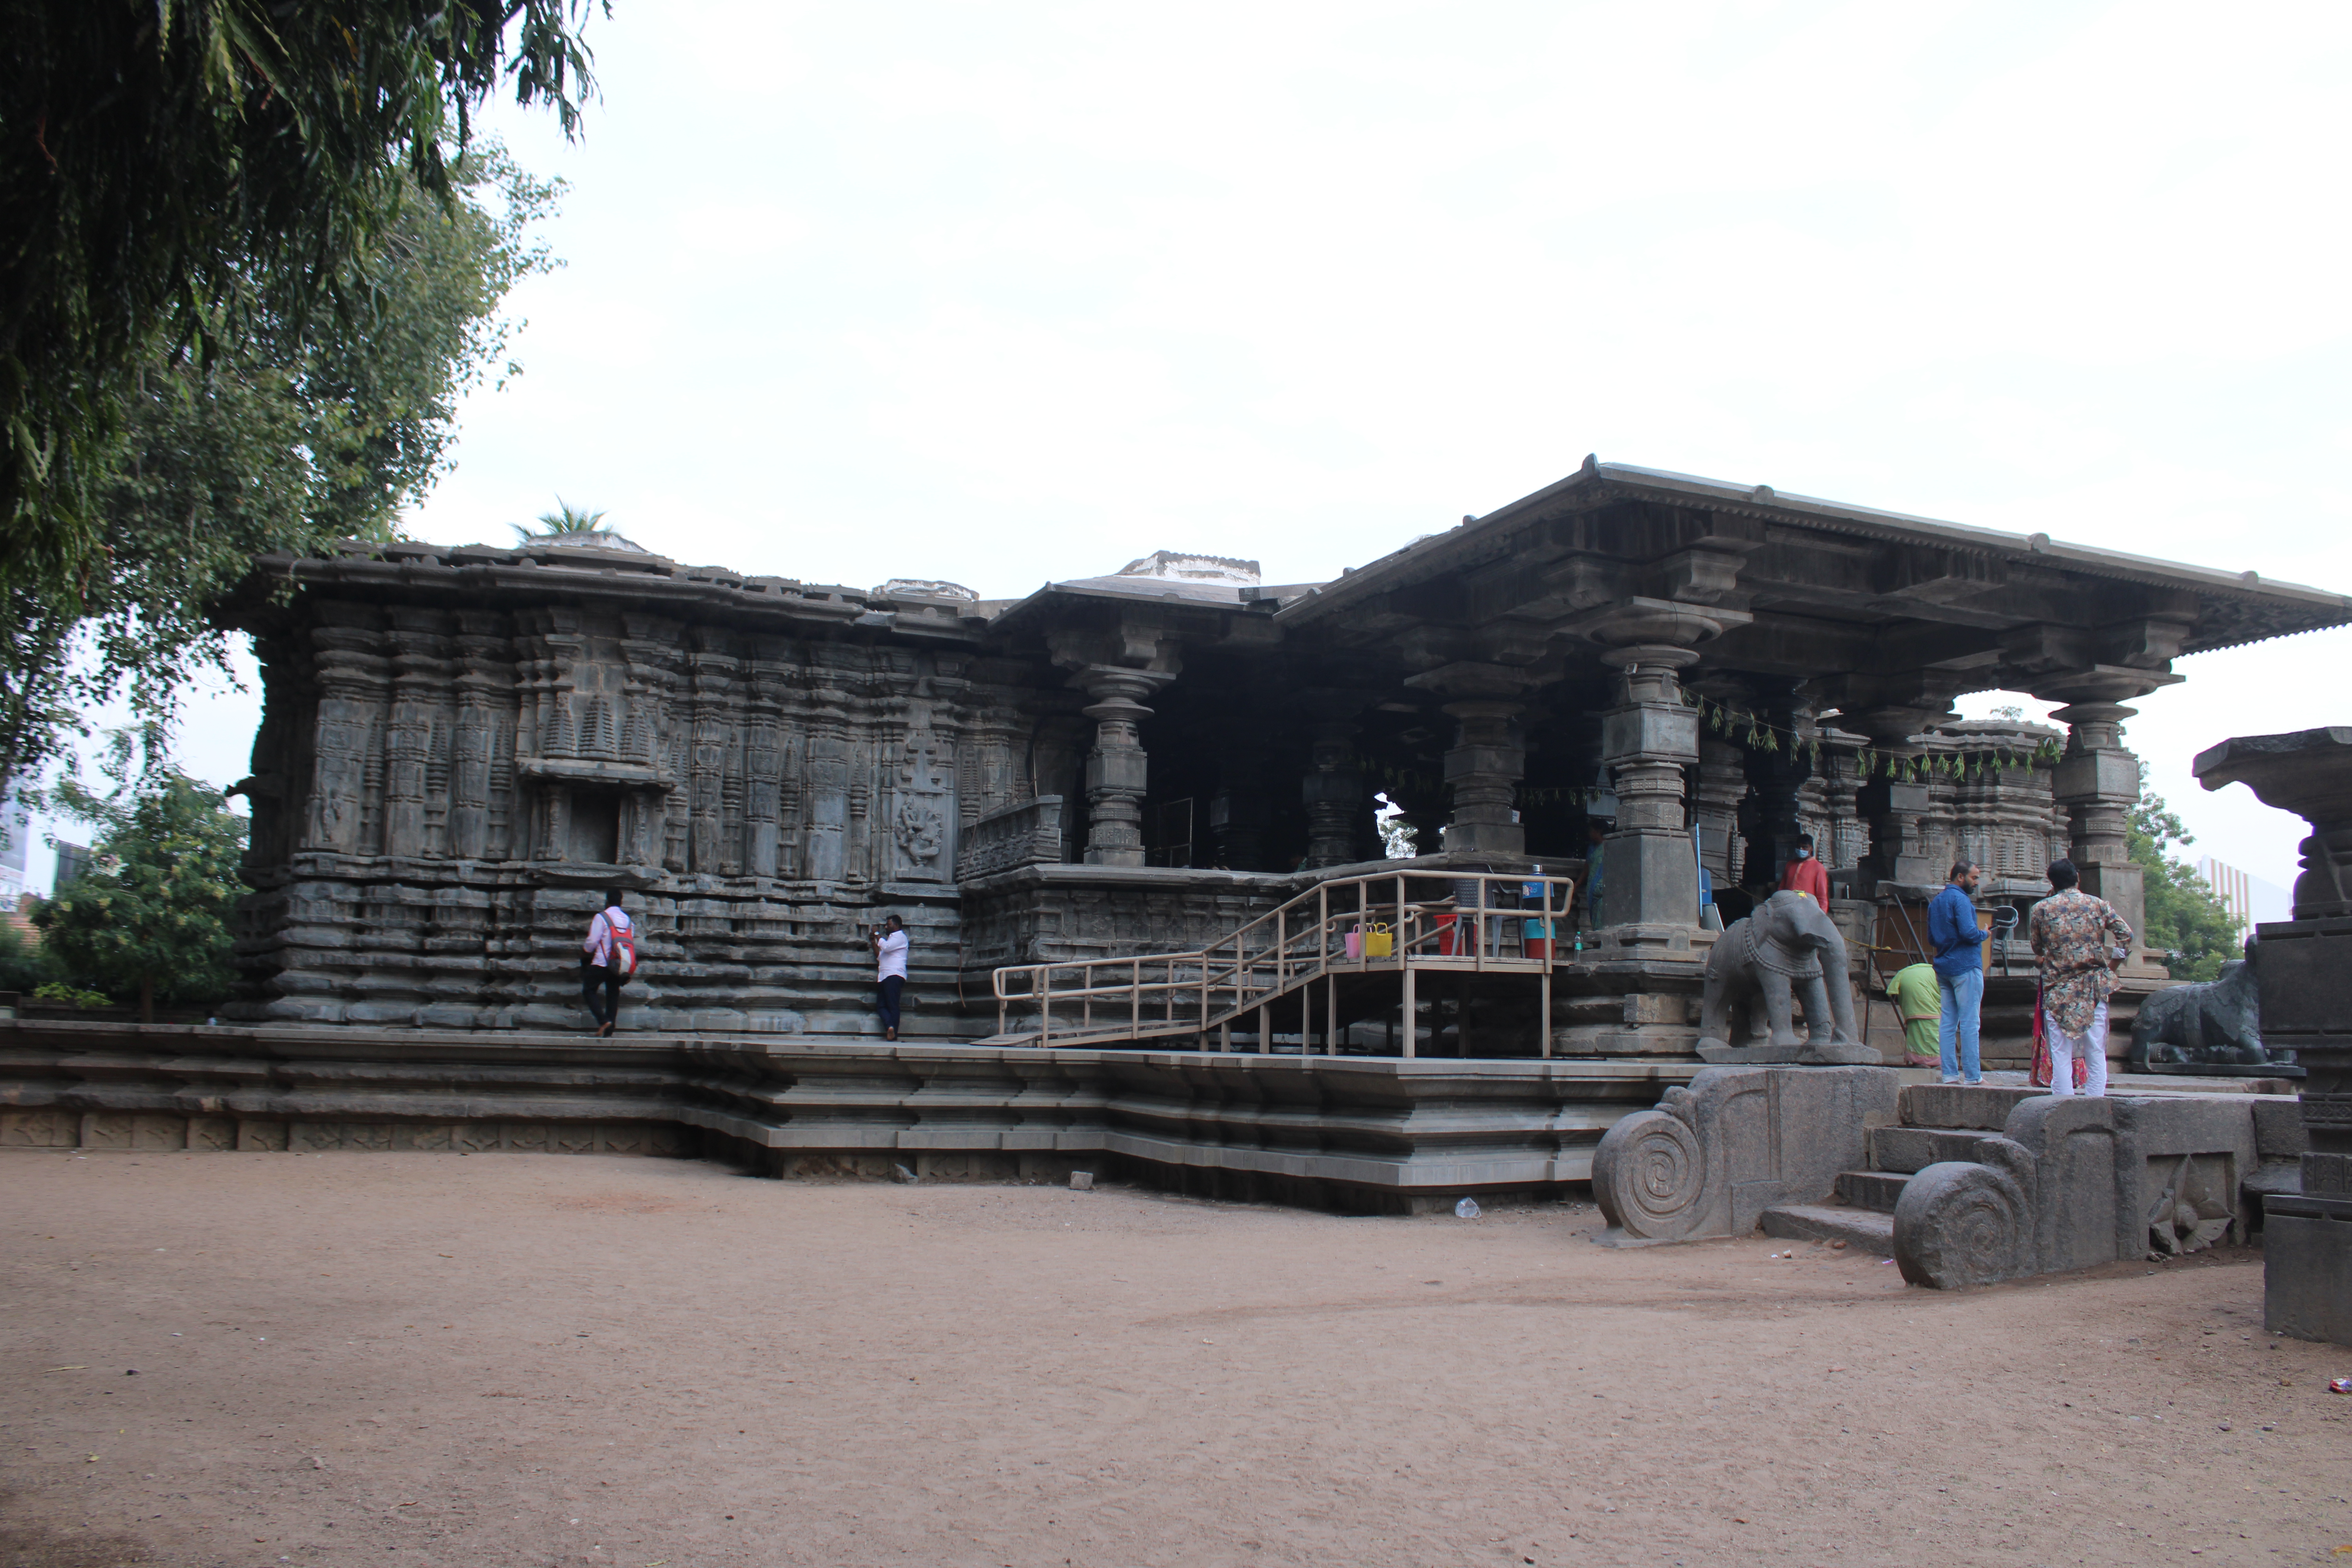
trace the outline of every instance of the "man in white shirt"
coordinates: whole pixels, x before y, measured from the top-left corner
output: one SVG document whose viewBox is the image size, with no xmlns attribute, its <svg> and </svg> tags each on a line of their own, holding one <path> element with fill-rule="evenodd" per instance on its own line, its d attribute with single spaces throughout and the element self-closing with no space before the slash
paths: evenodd
<svg viewBox="0 0 2352 1568">
<path fill-rule="evenodd" d="M 890 915 L 880 931 L 868 932 L 877 963 L 878 1008 L 886 1040 L 896 1041 L 900 1013 L 899 998 L 906 981 L 909 939 L 898 916 Z"/>
<path fill-rule="evenodd" d="M 593 918 L 583 946 L 582 963 L 583 996 L 599 1037 L 609 1037 L 616 1026 L 619 991 L 635 970 L 636 936 L 632 920 L 622 908 L 623 890 L 616 889 L 606 893 L 606 907 Z"/>
</svg>

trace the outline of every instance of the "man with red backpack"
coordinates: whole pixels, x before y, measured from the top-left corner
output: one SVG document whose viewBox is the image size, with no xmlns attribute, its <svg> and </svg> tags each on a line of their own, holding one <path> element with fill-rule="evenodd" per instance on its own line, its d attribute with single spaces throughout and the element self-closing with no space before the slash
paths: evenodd
<svg viewBox="0 0 2352 1568">
<path fill-rule="evenodd" d="M 619 989 L 634 973 L 636 963 L 636 934 L 632 919 L 622 909 L 623 890 L 615 888 L 605 894 L 606 907 L 592 919 L 583 954 L 583 997 L 600 1037 L 610 1037 L 617 1024 Z"/>
</svg>

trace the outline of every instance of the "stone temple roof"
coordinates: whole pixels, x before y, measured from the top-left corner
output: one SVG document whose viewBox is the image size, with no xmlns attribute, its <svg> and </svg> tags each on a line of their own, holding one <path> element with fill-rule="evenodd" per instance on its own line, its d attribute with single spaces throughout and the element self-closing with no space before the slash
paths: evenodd
<svg viewBox="0 0 2352 1568">
<path fill-rule="evenodd" d="M 1479 570 L 1528 549 L 1531 527 L 1628 502 L 1709 522 L 1701 526 L 1748 555 L 1739 585 L 1775 608 L 1803 609 L 1852 621 L 1918 616 L 1990 631 L 2042 621 L 2063 622 L 2068 596 L 2103 583 L 2141 589 L 2152 610 L 2194 624 L 2179 652 L 2194 653 L 2352 623 L 2352 597 L 2243 572 L 2211 569 L 2054 541 L 2045 533 L 2021 535 L 1657 469 L 1587 460 L 1579 471 L 1538 491 L 1355 569 L 1279 613 L 1282 626 L 1303 627 L 1444 575 Z M 1888 574 L 1895 553 L 1912 563 Z M 1537 552 L 1556 559 L 1558 547 Z"/>
<path fill-rule="evenodd" d="M 1605 602 L 1641 595 L 1720 611 L 1732 628 L 1707 649 L 1710 665 L 1766 674 L 1927 668 L 1960 690 L 2026 685 L 2027 675 L 2113 661 L 2160 671 L 2173 657 L 2352 623 L 2352 597 L 2299 584 L 1805 497 L 1708 479 L 1592 459 L 1559 483 L 1318 584 L 1264 584 L 1257 562 L 1160 549 L 1107 574 L 1051 581 L 1022 598 L 982 599 L 958 584 L 898 577 L 870 590 L 678 563 L 609 534 L 593 543 L 537 540 L 505 546 L 348 542 L 320 561 L 259 560 L 256 594 L 294 577 L 429 595 L 551 592 L 689 604 L 796 622 L 834 621 L 963 639 L 1035 630 L 1087 605 L 1159 605 L 1190 616 L 1246 609 L 1262 633 L 1339 652 L 1413 645 L 1414 657 L 1462 635 L 1550 637 L 1576 629 Z M 270 617 L 257 603 L 227 609 L 230 620 Z"/>
</svg>

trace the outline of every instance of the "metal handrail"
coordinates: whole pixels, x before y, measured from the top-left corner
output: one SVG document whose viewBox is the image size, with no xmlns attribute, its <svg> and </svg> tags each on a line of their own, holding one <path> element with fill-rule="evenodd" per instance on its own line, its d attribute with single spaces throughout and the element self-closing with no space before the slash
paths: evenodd
<svg viewBox="0 0 2352 1568">
<path fill-rule="evenodd" d="M 1232 1022 L 1252 1010 L 1259 1011 L 1258 1050 L 1270 1048 L 1270 1004 L 1294 991 L 1301 994 L 1301 1054 L 1311 1050 L 1312 981 L 1325 980 L 1326 1054 L 1335 1048 L 1338 978 L 1342 974 L 1396 973 L 1402 980 L 1406 1057 L 1415 1055 L 1414 974 L 1417 970 L 1534 974 L 1542 982 L 1542 1054 L 1549 1056 L 1550 975 L 1557 950 L 1558 921 L 1572 908 L 1573 879 L 1540 873 L 1395 871 L 1331 878 L 1202 948 L 1159 953 L 1002 966 L 992 975 L 1000 1036 L 1006 1035 L 1013 1003 L 1036 1005 L 1038 1047 L 1055 1040 L 1055 1008 L 1076 1006 L 1076 1023 L 1063 1025 L 1057 1038 L 1071 1045 L 1218 1030 L 1221 1048 L 1229 1048 Z M 1540 957 L 1528 957 L 1522 935 L 1512 953 L 1505 938 L 1523 918 L 1540 921 L 1546 945 Z M 1370 937 L 1381 923 L 1389 925 L 1390 953 L 1370 957 L 1363 942 L 1349 955 L 1348 936 Z M 1450 884 L 1448 897 L 1415 900 L 1411 883 Z M 1097 1023 L 1098 1002 L 1118 1021 Z M 1529 889 L 1540 889 L 1537 907 L 1525 906 Z"/>
</svg>

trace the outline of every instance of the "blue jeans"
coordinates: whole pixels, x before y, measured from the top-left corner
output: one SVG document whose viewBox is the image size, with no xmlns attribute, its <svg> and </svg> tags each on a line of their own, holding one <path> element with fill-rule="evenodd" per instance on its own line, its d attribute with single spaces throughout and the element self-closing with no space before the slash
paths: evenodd
<svg viewBox="0 0 2352 1568">
<path fill-rule="evenodd" d="M 1941 1015 L 1939 1022 L 1939 1054 L 1941 1077 L 1947 1080 L 1958 1077 L 1972 1084 L 1980 1081 L 1979 1016 L 1985 975 L 1980 968 L 1972 968 L 1952 977 L 1938 975 L 1941 996 Z"/>
</svg>

